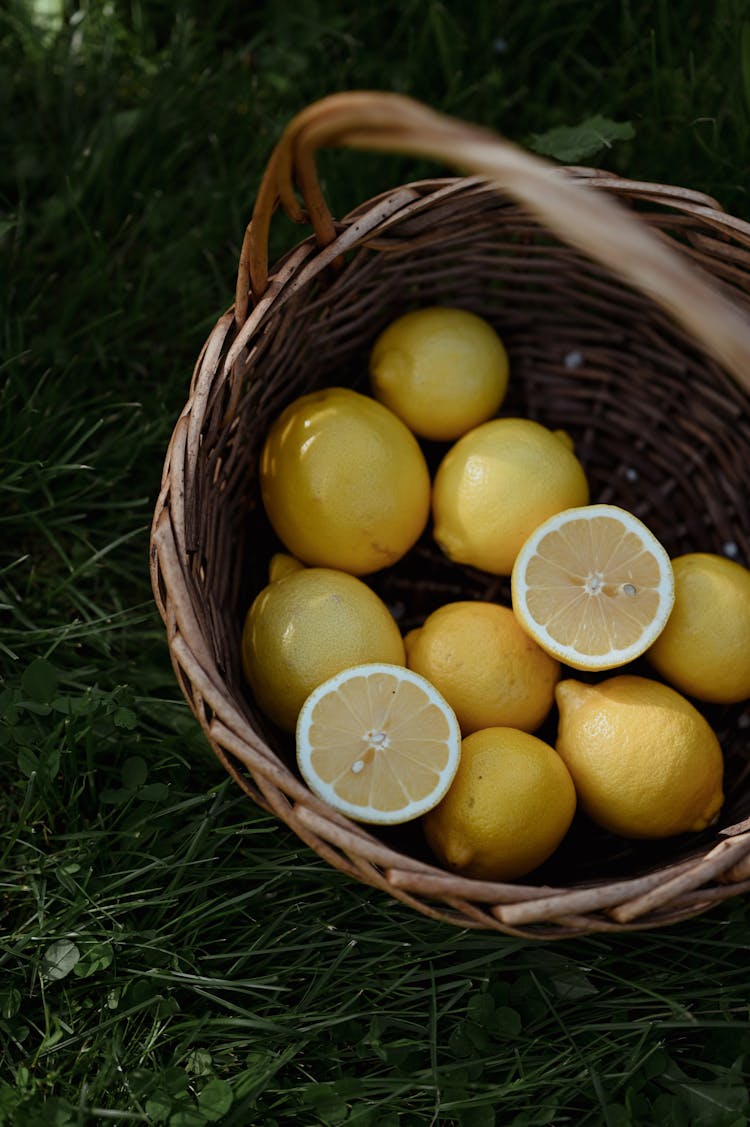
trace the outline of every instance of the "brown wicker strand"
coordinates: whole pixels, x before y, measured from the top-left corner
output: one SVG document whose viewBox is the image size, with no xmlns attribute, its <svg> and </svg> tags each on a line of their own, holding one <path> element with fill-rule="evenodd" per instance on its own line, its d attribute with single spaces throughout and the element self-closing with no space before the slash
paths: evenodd
<svg viewBox="0 0 750 1127">
<path fill-rule="evenodd" d="M 612 917 L 619 922 L 629 922 L 655 909 L 669 904 L 681 893 L 694 890 L 706 881 L 714 879 L 731 864 L 747 855 L 750 851 L 750 834 L 741 837 L 723 840 L 699 862 L 693 865 L 686 871 L 670 878 L 659 885 L 619 905 L 611 910 Z"/>
</svg>

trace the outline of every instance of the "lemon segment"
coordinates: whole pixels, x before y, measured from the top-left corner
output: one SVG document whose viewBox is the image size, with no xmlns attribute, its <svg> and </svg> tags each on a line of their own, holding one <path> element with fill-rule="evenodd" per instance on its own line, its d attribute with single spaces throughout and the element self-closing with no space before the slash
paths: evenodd
<svg viewBox="0 0 750 1127">
<path fill-rule="evenodd" d="M 431 681 L 455 710 L 464 736 L 482 728 L 510 727 L 532 732 L 541 725 L 554 704 L 554 689 L 560 675 L 560 665 L 526 634 L 510 608 L 485 601 L 456 601 L 442 606 L 430 614 L 421 627 L 410 632 L 404 639 L 408 666 Z"/>
<path fill-rule="evenodd" d="M 393 321 L 378 337 L 371 352 L 369 366 L 373 394 L 397 415 L 417 436 L 440 441 L 453 440 L 493 416 L 501 405 L 507 389 L 509 368 L 507 352 L 499 336 L 486 320 L 466 310 L 446 307 L 428 307 L 407 313 Z"/>
<path fill-rule="evenodd" d="M 572 679 L 561 681 L 555 691 L 561 717 L 556 745 L 573 778 L 582 809 L 598 824 L 622 837 L 653 839 L 702 830 L 715 819 L 723 803 L 723 757 L 717 737 L 704 717 L 677 691 L 653 679 L 620 674 L 590 686 Z"/>
<path fill-rule="evenodd" d="M 419 817 L 442 798 L 451 783 L 459 764 L 461 736 L 455 714 L 437 691 L 426 679 L 403 667 L 386 663 L 368 663 L 342 671 L 316 688 L 305 701 L 296 725 L 297 757 L 300 772 L 314 794 L 340 812 L 356 820 L 376 824 L 398 824 Z"/>
<path fill-rule="evenodd" d="M 448 451 L 438 467 L 433 484 L 432 501 L 435 539 L 445 554 L 452 560 L 498 575 L 510 575 L 516 557 L 525 541 L 540 523 L 561 510 L 587 504 L 589 500 L 589 488 L 582 465 L 570 448 L 569 441 L 536 422 L 520 418 L 492 419 L 466 433 Z"/>
<path fill-rule="evenodd" d="M 522 876 L 536 868 L 554 852 L 568 831 L 576 809 L 576 793 L 569 771 L 555 750 L 533 735 L 506 727 L 495 727 L 478 731 L 464 738 L 456 776 L 444 799 L 424 817 L 422 823 L 427 841 L 435 855 L 447 869 L 464 876 L 486 880 L 510 880 Z"/>
<path fill-rule="evenodd" d="M 430 478 L 425 458 L 414 435 L 392 412 L 372 398 L 346 388 L 333 387 L 303 395 L 288 406 L 273 423 L 266 438 L 260 459 L 260 481 L 263 504 L 271 525 L 289 553 L 305 564 L 339 569 L 363 576 L 393 564 L 411 548 L 426 527 L 430 503 Z"/>
<path fill-rule="evenodd" d="M 675 583 L 675 603 L 667 624 L 648 652 L 647 657 L 656 670 L 677 689 L 700 700 L 718 703 L 735 703 L 750 697 L 750 571 L 737 562 L 712 553 L 688 553 L 672 560 Z"/>
<path fill-rule="evenodd" d="M 405 664 L 405 653 L 402 637 L 394 618 L 382 600 L 361 580 L 347 573 L 332 569 L 304 568 L 272 582 L 256 596 L 246 617 L 242 639 L 242 657 L 244 673 L 259 705 L 269 718 L 287 731 L 294 731 L 299 711 L 306 698 L 314 688 L 344 668 L 365 662 L 380 661 Z"/>
<path fill-rule="evenodd" d="M 590 505 L 562 511 L 540 524 L 520 550 L 513 569 L 511 583 L 513 610 L 524 629 L 545 651 L 571 667 L 583 670 L 604 670 L 628 663 L 648 649 L 664 628 L 674 603 L 674 581 L 671 563 L 665 549 L 643 523 L 627 511 L 612 505 Z"/>
</svg>

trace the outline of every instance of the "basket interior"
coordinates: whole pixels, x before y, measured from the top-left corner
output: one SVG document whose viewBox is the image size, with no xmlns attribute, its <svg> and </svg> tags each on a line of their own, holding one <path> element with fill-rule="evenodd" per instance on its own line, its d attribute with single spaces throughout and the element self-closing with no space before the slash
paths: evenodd
<svg viewBox="0 0 750 1127">
<path fill-rule="evenodd" d="M 353 252 L 340 276 L 318 271 L 291 296 L 276 299 L 248 346 L 238 373 L 244 389 L 230 426 L 223 420 L 231 388 L 221 370 L 210 400 L 186 513 L 188 546 L 192 549 L 194 601 L 229 694 L 268 746 L 294 770 L 294 742 L 269 724 L 255 706 L 240 669 L 239 646 L 243 619 L 253 596 L 265 585 L 269 556 L 280 548 L 261 509 L 257 478 L 258 457 L 267 429 L 282 407 L 306 390 L 336 384 L 367 391 L 367 354 L 376 335 L 394 316 L 427 303 L 462 306 L 487 318 L 497 328 L 509 351 L 512 381 L 500 414 L 525 416 L 570 432 L 591 484 L 591 501 L 619 504 L 643 519 L 673 556 L 690 550 L 723 553 L 750 564 L 750 504 L 746 482 L 750 456 L 750 401 L 734 382 L 690 343 L 652 303 L 539 228 L 519 208 L 472 181 L 450 180 L 413 185 L 415 201 Z M 717 732 L 726 756 L 726 801 L 719 823 L 702 834 L 640 844 L 606 834 L 579 813 L 563 846 L 526 883 L 589 883 L 632 875 L 704 852 L 720 830 L 739 824 L 750 815 L 749 705 L 699 706 Z M 430 526 L 414 549 L 394 567 L 366 579 L 391 608 L 404 633 L 444 602 L 467 598 L 498 600 L 510 606 L 508 581 L 450 563 L 433 543 Z M 742 302 L 746 251 L 726 255 L 726 245 L 700 220 L 651 204 L 647 221 L 681 242 L 706 269 L 730 282 Z M 375 832 L 399 851 L 431 861 L 417 824 Z M 434 471 L 448 444 L 422 444 Z M 655 674 L 643 659 L 615 672 Z M 554 743 L 557 719 L 554 711 L 539 735 Z"/>
</svg>

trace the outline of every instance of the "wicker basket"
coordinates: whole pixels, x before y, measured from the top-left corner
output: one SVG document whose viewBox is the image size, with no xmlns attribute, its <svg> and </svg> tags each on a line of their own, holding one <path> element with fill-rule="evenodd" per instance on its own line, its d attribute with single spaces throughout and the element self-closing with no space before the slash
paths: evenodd
<svg viewBox="0 0 750 1127">
<path fill-rule="evenodd" d="M 646 845 L 615 839 L 578 818 L 560 850 L 527 882 L 493 883 L 457 877 L 435 866 L 414 823 L 376 833 L 335 813 L 310 793 L 294 769 L 294 747 L 258 711 L 242 678 L 239 655 L 242 623 L 252 596 L 265 584 L 269 555 L 278 548 L 259 502 L 258 455 L 270 422 L 287 403 L 306 390 L 335 383 L 366 389 L 366 357 L 375 335 L 405 309 L 438 302 L 472 309 L 498 327 L 511 356 L 511 389 L 503 409 L 570 431 L 591 483 L 593 500 L 620 504 L 645 520 L 671 553 L 708 550 L 750 561 L 750 319 L 750 225 L 725 214 L 714 200 L 688 190 L 625 180 L 586 169 L 558 169 L 489 133 L 395 95 L 358 92 L 328 97 L 295 117 L 270 159 L 242 249 L 235 306 L 220 318 L 199 357 L 186 404 L 170 441 L 151 534 L 152 582 L 179 684 L 218 758 L 247 794 L 274 813 L 331 865 L 426 914 L 460 926 L 541 938 L 655 927 L 687 918 L 750 888 L 750 706 L 704 708 L 725 750 L 727 799 L 720 823 L 701 834 Z M 469 175 L 410 183 L 364 203 L 339 223 L 332 220 L 316 180 L 315 151 L 325 145 L 404 152 L 448 162 Z M 437 551 L 428 532 L 398 565 L 369 578 L 407 631 L 443 602 L 463 598 L 510 600 L 507 581 L 452 564 Z M 268 230 L 278 201 L 293 219 L 312 222 L 314 232 L 267 271 Z M 433 466 L 444 448 L 426 449 Z"/>
</svg>

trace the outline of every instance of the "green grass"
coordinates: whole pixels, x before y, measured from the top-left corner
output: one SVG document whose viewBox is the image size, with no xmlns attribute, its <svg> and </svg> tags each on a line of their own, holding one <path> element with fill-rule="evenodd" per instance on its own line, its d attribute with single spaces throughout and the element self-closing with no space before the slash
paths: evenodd
<svg viewBox="0 0 750 1127">
<path fill-rule="evenodd" d="M 750 11 L 738 0 L 709 4 L 603 0 L 457 4 L 410 0 L 354 5 L 317 0 L 262 5 L 132 3 L 66 5 L 36 4 L 36 20 L 18 0 L 0 13 L 0 218 L 2 370 L 0 381 L 0 806 L 0 1122 L 25 1127 L 106 1124 L 328 1125 L 652 1124 L 739 1127 L 749 1119 L 748 905 L 740 898 L 668 931 L 576 940 L 548 946 L 435 924 L 332 871 L 279 823 L 254 807 L 214 765 L 174 680 L 147 576 L 148 527 L 169 434 L 185 398 L 192 365 L 209 328 L 231 300 L 242 232 L 271 143 L 294 112 L 330 90 L 363 87 L 397 89 L 526 142 L 601 115 L 633 129 L 585 158 L 627 175 L 705 189 L 735 213 L 750 219 Z M 430 167 L 405 159 L 336 153 L 323 159 L 326 191 L 337 213 Z M 273 252 L 298 234 L 279 224 Z"/>
</svg>

